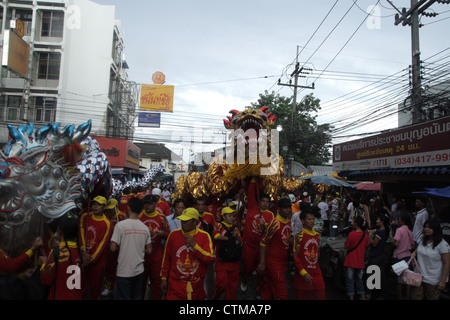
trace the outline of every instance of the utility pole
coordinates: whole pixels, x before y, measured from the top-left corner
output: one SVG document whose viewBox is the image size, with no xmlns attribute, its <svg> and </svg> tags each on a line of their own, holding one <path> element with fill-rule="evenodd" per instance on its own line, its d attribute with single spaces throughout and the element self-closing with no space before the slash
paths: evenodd
<svg viewBox="0 0 450 320">
<path fill-rule="evenodd" d="M 291 87 L 295 88 L 294 89 L 292 108 L 290 128 L 291 132 L 291 136 L 289 140 L 289 144 L 290 144 L 288 152 L 289 156 L 289 163 L 288 178 L 292 177 L 293 171 L 294 150 L 295 144 L 295 137 L 294 132 L 295 120 L 294 122 L 296 112 L 297 96 L 297 89 L 300 88 L 311 89 L 315 89 L 314 83 L 310 86 L 304 86 L 298 85 L 298 79 L 300 75 L 305 68 L 304 67 L 300 68 L 298 59 L 299 53 L 299 46 L 297 46 L 296 61 L 295 69 L 291 75 L 291 77 L 294 77 L 294 86 L 291 82 L 288 84 L 282 84 L 280 78 L 278 81 L 278 85 Z"/>
<path fill-rule="evenodd" d="M 437 0 L 411 0 L 411 8 L 407 11 L 405 7 L 401 11 L 395 7 L 391 0 L 386 0 L 399 12 L 395 17 L 395 25 L 402 23 L 403 26 L 407 25 L 411 26 L 411 39 L 412 61 L 411 70 L 412 68 L 412 90 L 411 94 L 412 116 L 412 124 L 418 124 L 421 120 L 422 106 L 421 83 L 421 62 L 420 58 L 419 23 L 419 14 L 421 14 Z"/>
</svg>

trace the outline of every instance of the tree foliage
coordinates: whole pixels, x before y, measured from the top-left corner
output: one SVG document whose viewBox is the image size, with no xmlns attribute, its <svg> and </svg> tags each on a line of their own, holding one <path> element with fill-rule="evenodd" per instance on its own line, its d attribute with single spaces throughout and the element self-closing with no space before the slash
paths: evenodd
<svg viewBox="0 0 450 320">
<path fill-rule="evenodd" d="M 332 127 L 328 124 L 323 124 L 319 125 L 316 120 L 317 115 L 312 115 L 320 110 L 320 99 L 316 98 L 311 94 L 304 96 L 301 101 L 296 103 L 296 109 L 294 115 L 293 129 L 291 126 L 293 98 L 284 97 L 274 92 L 268 93 L 266 90 L 264 94 L 260 94 L 257 102 L 252 104 L 253 107 L 259 107 L 266 106 L 270 108 L 270 112 L 276 115 L 276 125 L 282 127 L 280 134 L 280 153 L 287 162 L 290 156 L 290 152 L 292 149 L 294 160 L 306 166 L 313 165 L 325 165 L 330 157 L 331 137 L 331 131 Z"/>
</svg>

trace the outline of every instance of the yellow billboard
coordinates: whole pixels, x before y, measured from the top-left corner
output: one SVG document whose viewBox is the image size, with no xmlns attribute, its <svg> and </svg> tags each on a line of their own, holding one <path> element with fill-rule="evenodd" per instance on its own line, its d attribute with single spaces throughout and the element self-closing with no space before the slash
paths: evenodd
<svg viewBox="0 0 450 320">
<path fill-rule="evenodd" d="M 2 65 L 24 78 L 28 78 L 28 69 L 30 53 L 30 45 L 13 32 L 9 30 L 5 30 L 3 42 L 3 48 Z"/>
<path fill-rule="evenodd" d="M 174 90 L 174 86 L 162 85 L 158 85 L 142 84 L 141 87 L 140 100 L 140 104 L 139 109 L 142 111 L 170 112 L 173 112 Z"/>
</svg>

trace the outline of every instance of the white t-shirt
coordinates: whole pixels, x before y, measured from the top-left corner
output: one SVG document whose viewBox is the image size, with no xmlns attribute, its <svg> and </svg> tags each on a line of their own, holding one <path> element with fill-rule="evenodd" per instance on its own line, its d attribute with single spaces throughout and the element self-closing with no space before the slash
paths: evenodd
<svg viewBox="0 0 450 320">
<path fill-rule="evenodd" d="M 350 202 L 347 207 L 347 209 L 349 212 L 348 217 L 348 221 L 352 221 L 352 220 L 354 213 L 354 209 L 353 202 Z"/>
<path fill-rule="evenodd" d="M 413 229 L 413 236 L 416 243 L 420 243 L 423 236 L 423 227 L 424 223 L 428 220 L 429 216 L 428 211 L 424 208 L 417 212 L 416 218 Z"/>
<path fill-rule="evenodd" d="M 300 219 L 300 212 L 296 212 L 292 214 L 291 218 L 291 222 L 292 236 L 295 236 L 297 233 L 303 229 L 303 225 Z"/>
<path fill-rule="evenodd" d="M 117 276 L 122 277 L 133 277 L 144 272 L 144 262 L 145 246 L 151 244 L 151 237 L 148 227 L 138 219 L 127 219 L 117 223 L 114 230 L 111 240 L 119 245 L 120 247 L 118 259 Z"/>
<path fill-rule="evenodd" d="M 417 261 L 419 265 L 420 270 L 423 276 L 423 282 L 429 284 L 434 285 L 438 285 L 441 278 L 443 265 L 441 254 L 450 253 L 450 247 L 448 243 L 443 239 L 433 250 L 433 244 L 431 243 L 424 246 L 422 240 L 419 244 L 417 254 Z M 446 282 L 448 279 L 447 275 Z"/>
<path fill-rule="evenodd" d="M 320 207 L 321 212 L 321 216 L 324 221 L 327 220 L 328 220 L 327 212 L 329 208 L 328 204 L 324 202 L 320 202 L 318 205 L 319 209 Z"/>
</svg>

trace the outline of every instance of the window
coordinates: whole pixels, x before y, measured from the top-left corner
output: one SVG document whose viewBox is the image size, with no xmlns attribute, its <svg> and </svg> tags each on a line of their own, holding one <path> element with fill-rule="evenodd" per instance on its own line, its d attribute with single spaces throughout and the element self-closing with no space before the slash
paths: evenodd
<svg viewBox="0 0 450 320">
<path fill-rule="evenodd" d="M 39 52 L 38 79 L 53 80 L 59 80 L 60 69 L 61 55 L 60 53 Z"/>
<path fill-rule="evenodd" d="M 6 120 L 9 121 L 18 121 L 20 116 L 19 113 L 22 102 L 22 97 L 20 96 L 6 96 Z"/>
<path fill-rule="evenodd" d="M 23 22 L 24 28 L 24 35 L 28 36 L 31 35 L 32 24 L 33 12 L 31 9 L 13 8 L 9 7 L 7 14 L 7 22 L 9 25 L 9 21 L 19 19 Z"/>
<path fill-rule="evenodd" d="M 41 36 L 46 37 L 57 37 L 62 38 L 63 34 L 64 20 L 64 13 L 61 11 L 43 11 L 42 19 L 42 23 Z"/>
<path fill-rule="evenodd" d="M 37 122 L 54 122 L 55 120 L 56 108 L 57 103 L 57 99 L 52 97 L 34 97 L 35 113 L 34 121 Z"/>
<path fill-rule="evenodd" d="M 6 96 L 4 95 L 0 95 L 0 121 L 3 121 L 4 119 L 4 112 L 6 104 Z"/>
</svg>

